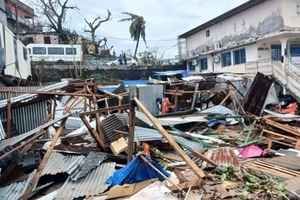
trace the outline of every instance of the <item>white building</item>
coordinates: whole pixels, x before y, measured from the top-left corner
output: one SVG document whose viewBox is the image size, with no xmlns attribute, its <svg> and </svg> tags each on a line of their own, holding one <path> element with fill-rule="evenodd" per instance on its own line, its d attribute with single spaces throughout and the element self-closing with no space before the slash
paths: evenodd
<svg viewBox="0 0 300 200">
<path fill-rule="evenodd" d="M 182 59 L 188 61 L 188 68 L 197 72 L 227 72 L 246 73 L 256 71 L 264 71 L 270 73 L 273 71 L 274 65 L 280 67 L 287 65 L 300 66 L 300 0 L 251 0 L 203 24 L 179 36 L 179 52 Z"/>
</svg>

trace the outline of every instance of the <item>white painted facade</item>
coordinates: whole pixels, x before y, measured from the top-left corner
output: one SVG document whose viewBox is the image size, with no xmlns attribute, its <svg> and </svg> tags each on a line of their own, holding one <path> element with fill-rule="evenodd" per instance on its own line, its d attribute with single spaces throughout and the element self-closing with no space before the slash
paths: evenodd
<svg viewBox="0 0 300 200">
<path fill-rule="evenodd" d="M 183 59 L 188 61 L 188 67 L 193 70 L 204 73 L 211 72 L 225 72 L 246 73 L 249 66 L 253 67 L 259 62 L 291 62 L 296 65 L 300 64 L 300 0 L 266 0 L 264 1 L 252 0 L 255 4 L 250 5 L 248 1 L 239 7 L 230 11 L 223 16 L 219 17 L 217 21 L 212 20 L 210 24 L 205 24 L 194 30 L 179 36 L 179 45 L 181 56 Z M 222 58 L 225 52 L 231 52 L 231 63 L 225 66 Z M 201 59 L 207 59 L 207 69 L 201 67 Z M 240 56 L 244 51 L 245 56 Z M 237 64 L 233 61 L 237 61 L 241 64 Z M 239 52 L 232 52 L 241 49 Z"/>
</svg>

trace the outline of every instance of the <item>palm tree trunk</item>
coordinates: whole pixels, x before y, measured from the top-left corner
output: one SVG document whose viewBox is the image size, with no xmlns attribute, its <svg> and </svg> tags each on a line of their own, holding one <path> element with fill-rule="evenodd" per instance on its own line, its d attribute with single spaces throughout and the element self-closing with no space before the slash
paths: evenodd
<svg viewBox="0 0 300 200">
<path fill-rule="evenodd" d="M 138 39 L 136 45 L 134 56 L 135 59 L 138 58 L 136 57 L 139 45 L 140 39 L 140 35 L 139 33 Z"/>
</svg>

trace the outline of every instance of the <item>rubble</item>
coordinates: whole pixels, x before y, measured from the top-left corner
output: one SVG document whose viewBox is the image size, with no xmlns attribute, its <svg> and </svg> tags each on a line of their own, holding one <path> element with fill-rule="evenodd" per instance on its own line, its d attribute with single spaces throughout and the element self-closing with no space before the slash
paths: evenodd
<svg viewBox="0 0 300 200">
<path fill-rule="evenodd" d="M 1 107 L 0 142 L 0 159 L 1 177 L 0 199 L 154 199 L 285 199 L 299 197 L 299 190 L 294 184 L 299 182 L 300 172 L 299 160 L 300 134 L 299 116 L 295 113 L 282 113 L 293 101 L 284 105 L 280 102 L 269 101 L 270 89 L 274 81 L 258 73 L 252 85 L 242 89 L 245 76 L 219 75 L 214 76 L 182 79 L 178 78 L 148 84 L 145 90 L 156 97 L 168 97 L 171 105 L 167 113 L 161 112 L 160 102 L 154 99 L 137 98 L 137 89 L 124 85 L 116 86 L 114 90 L 108 91 L 91 80 L 80 81 L 71 80 L 36 89 L 0 88 L 1 93 L 13 94 L 0 102 Z M 34 106 L 35 102 L 45 101 L 45 107 Z M 158 95 L 156 88 L 166 88 Z M 266 87 L 257 89 L 261 84 L 267 82 Z M 23 117 L 32 112 L 31 118 Z"/>
</svg>

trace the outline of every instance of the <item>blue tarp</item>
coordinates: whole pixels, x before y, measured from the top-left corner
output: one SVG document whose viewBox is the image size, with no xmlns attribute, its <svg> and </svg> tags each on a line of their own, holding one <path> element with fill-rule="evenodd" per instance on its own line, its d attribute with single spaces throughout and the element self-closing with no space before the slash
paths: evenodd
<svg viewBox="0 0 300 200">
<path fill-rule="evenodd" d="M 164 177 L 157 172 L 152 168 L 143 160 L 138 156 L 130 162 L 123 168 L 119 170 L 116 171 L 106 182 L 108 185 L 113 186 L 118 185 L 131 184 L 140 182 L 151 179 L 157 178 L 161 181 L 163 181 Z M 167 173 L 159 163 L 153 160 L 148 159 L 157 169 L 166 176 L 169 177 L 170 175 L 171 174 Z"/>
<path fill-rule="evenodd" d="M 124 80 L 122 81 L 125 86 L 125 87 L 136 86 L 143 85 L 147 85 L 149 81 L 147 80 Z"/>
</svg>

